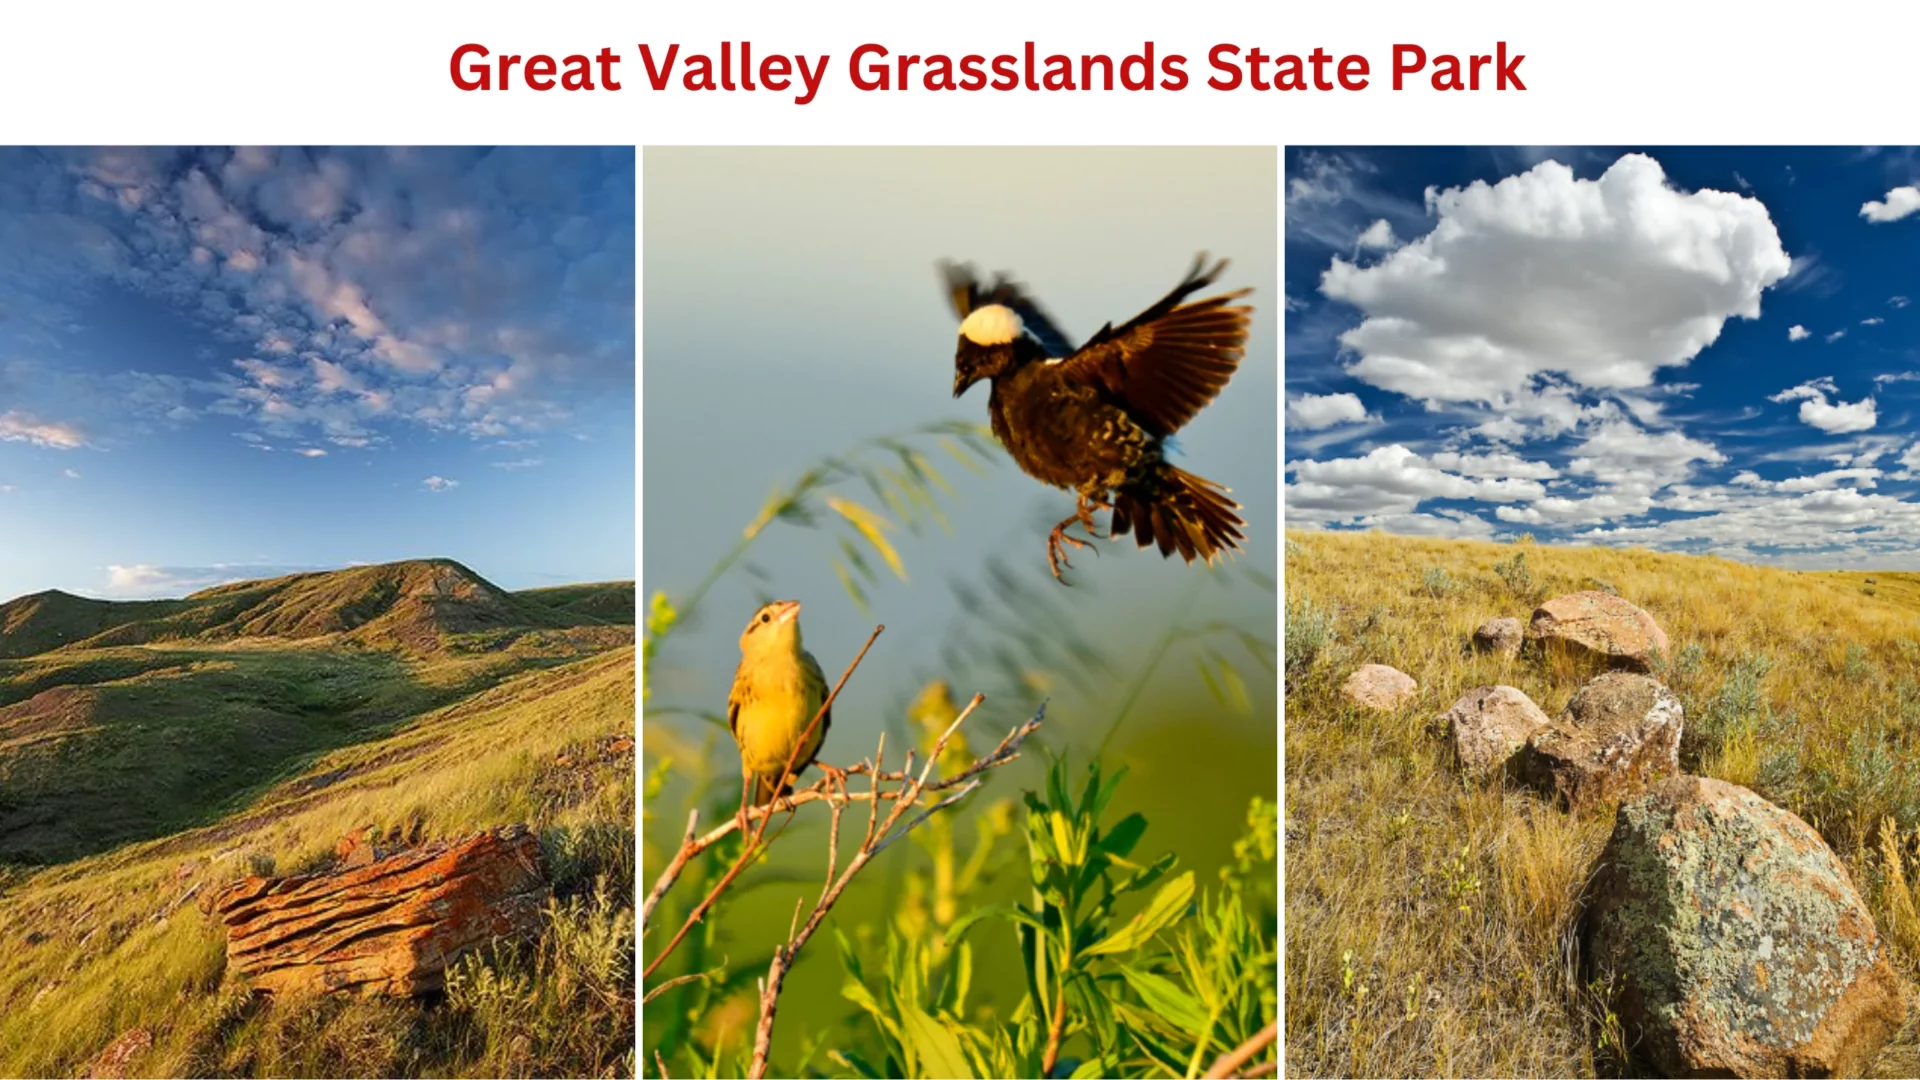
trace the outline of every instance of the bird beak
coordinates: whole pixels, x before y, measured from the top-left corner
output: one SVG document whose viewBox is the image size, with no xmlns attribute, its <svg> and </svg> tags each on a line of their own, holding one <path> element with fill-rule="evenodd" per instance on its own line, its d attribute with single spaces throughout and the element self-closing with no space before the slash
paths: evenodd
<svg viewBox="0 0 1920 1080">
<path fill-rule="evenodd" d="M 956 372 L 954 383 L 953 397 L 958 399 L 977 381 L 979 377 L 966 373 Z"/>
<path fill-rule="evenodd" d="M 800 601 L 783 601 L 776 610 L 776 621 L 780 623 L 787 623 L 797 620 L 801 606 Z"/>
</svg>

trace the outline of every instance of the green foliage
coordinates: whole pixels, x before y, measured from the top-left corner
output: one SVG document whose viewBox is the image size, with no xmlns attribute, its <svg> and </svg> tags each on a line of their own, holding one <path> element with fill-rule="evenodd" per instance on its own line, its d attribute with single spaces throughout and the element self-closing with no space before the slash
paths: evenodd
<svg viewBox="0 0 1920 1080">
<path fill-rule="evenodd" d="M 1526 550 L 1518 550 L 1510 557 L 1495 563 L 1492 568 L 1497 577 L 1504 583 L 1509 593 L 1518 599 L 1531 600 L 1536 596 L 1540 588 L 1528 563 Z"/>
<path fill-rule="evenodd" d="M 861 1076 L 1039 1076 L 1050 1059 L 1059 1076 L 1195 1076 L 1215 1056 L 1247 1040 L 1274 1017 L 1277 1000 L 1273 872 L 1276 804 L 1256 798 L 1248 811 L 1249 832 L 1235 844 L 1236 865 L 1223 870 L 1223 889 L 1198 897 L 1192 872 L 1167 878 L 1176 860 L 1170 853 L 1147 862 L 1132 857 L 1148 823 L 1136 813 L 1107 825 L 1106 812 L 1121 778 L 1090 765 L 1076 798 L 1065 759 L 1050 767 L 1044 794 L 1028 793 L 1025 829 L 1031 897 L 1029 903 L 979 908 L 958 919 L 945 935 L 946 963 L 934 961 L 935 943 L 890 932 L 883 966 L 871 973 L 850 940 L 840 938 L 846 995 L 870 1017 L 870 1039 L 858 1046 L 829 1052 L 830 1059 Z M 980 1010 L 967 1019 L 973 956 L 970 929 L 1006 925 L 1020 947 L 1025 975 L 1025 996 L 1010 1010 Z M 1116 910 L 1128 896 L 1142 901 L 1132 915 L 1122 919 Z"/>
<path fill-rule="evenodd" d="M 1308 599 L 1289 597 L 1286 604 L 1285 631 L 1285 670 L 1288 677 L 1304 676 L 1317 660 L 1335 641 L 1335 618 L 1332 612 L 1319 607 Z"/>
<path fill-rule="evenodd" d="M 1430 597 L 1439 598 L 1454 595 L 1459 589 L 1459 585 L 1444 567 L 1428 567 L 1422 574 L 1422 591 Z"/>
</svg>

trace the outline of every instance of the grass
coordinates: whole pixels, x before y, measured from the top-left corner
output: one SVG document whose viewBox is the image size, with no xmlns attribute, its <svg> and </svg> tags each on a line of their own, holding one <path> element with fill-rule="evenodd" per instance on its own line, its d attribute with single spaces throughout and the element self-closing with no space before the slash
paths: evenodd
<svg viewBox="0 0 1920 1080">
<path fill-rule="evenodd" d="M 440 607 L 442 591 L 495 598 L 434 562 L 427 566 L 406 633 L 395 633 L 410 585 L 376 604 L 329 616 L 311 599 L 323 595 L 350 606 L 393 575 L 229 587 L 199 597 L 243 597 L 248 614 L 184 634 L 127 618 L 113 631 L 147 643 L 88 642 L 0 662 L 0 1009 L 0 1075 L 78 1075 L 113 1040 L 136 1028 L 152 1033 L 153 1046 L 129 1062 L 135 1075 L 631 1075 L 634 835 L 632 611 L 617 625 L 618 584 L 576 589 L 555 606 L 609 611 L 607 618 L 538 614 L 552 600 L 501 593 L 503 610 L 528 622 L 480 626 Z M 540 941 L 465 959 L 444 1002 L 256 998 L 225 973 L 223 929 L 196 902 L 247 872 L 292 873 L 330 865 L 337 838 L 363 825 L 390 842 L 427 842 L 517 821 L 538 829 L 556 894 Z M 332 619 L 336 630 L 305 634 Z"/>
<path fill-rule="evenodd" d="M 1688 726 L 1681 757 L 1689 771 L 1745 785 L 1807 819 L 1844 861 L 1882 929 L 1896 966 L 1909 981 L 1920 973 L 1920 924 L 1914 890 L 1920 854 L 1920 776 L 1909 765 L 1920 746 L 1920 574 L 1795 573 L 1703 557 L 1623 550 L 1466 542 L 1367 534 L 1298 532 L 1287 540 L 1285 793 L 1286 1037 L 1289 1075 L 1610 1075 L 1627 1068 L 1604 989 L 1582 984 L 1572 933 L 1587 876 L 1612 827 L 1611 811 L 1569 817 L 1525 790 L 1470 787 L 1458 780 L 1438 714 L 1469 689 L 1492 682 L 1518 686 L 1550 714 L 1560 711 L 1587 673 L 1564 659 L 1506 660 L 1469 651 L 1471 631 L 1489 617 L 1527 617 L 1541 598 L 1578 589 L 1613 591 L 1649 611 L 1669 634 L 1672 650 L 1656 672 L 1683 698 Z M 1337 694 L 1340 681 L 1361 663 L 1389 663 L 1419 681 L 1418 702 L 1390 716 L 1360 713 Z M 1911 1023 L 1879 1061 L 1882 1075 L 1910 1075 L 1920 1039 Z"/>
</svg>

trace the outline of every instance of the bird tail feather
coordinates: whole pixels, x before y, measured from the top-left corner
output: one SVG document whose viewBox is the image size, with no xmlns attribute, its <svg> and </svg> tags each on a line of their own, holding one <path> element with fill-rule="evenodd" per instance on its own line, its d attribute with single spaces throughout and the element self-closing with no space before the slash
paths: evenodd
<svg viewBox="0 0 1920 1080">
<path fill-rule="evenodd" d="M 1143 475 L 1115 490 L 1109 530 L 1114 538 L 1132 531 L 1141 549 L 1157 544 L 1164 558 L 1178 551 L 1189 565 L 1197 557 L 1210 564 L 1223 553 L 1241 551 L 1243 521 L 1236 513 L 1240 506 L 1227 497 L 1227 488 L 1161 461 Z"/>
</svg>

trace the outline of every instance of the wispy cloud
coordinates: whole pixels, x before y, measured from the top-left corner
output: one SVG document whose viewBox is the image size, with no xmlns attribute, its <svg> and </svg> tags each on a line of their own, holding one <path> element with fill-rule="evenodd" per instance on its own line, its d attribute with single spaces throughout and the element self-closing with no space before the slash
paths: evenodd
<svg viewBox="0 0 1920 1080">
<path fill-rule="evenodd" d="M 439 493 L 449 491 L 459 486 L 459 481 L 436 475 L 425 478 L 422 482 L 422 487 L 430 492 Z"/>
<path fill-rule="evenodd" d="M 12 410 L 0 414 L 0 441 L 23 442 L 40 447 L 63 450 L 78 449 L 87 445 L 86 438 L 77 426 L 67 423 L 42 420 L 20 411 Z"/>
</svg>

